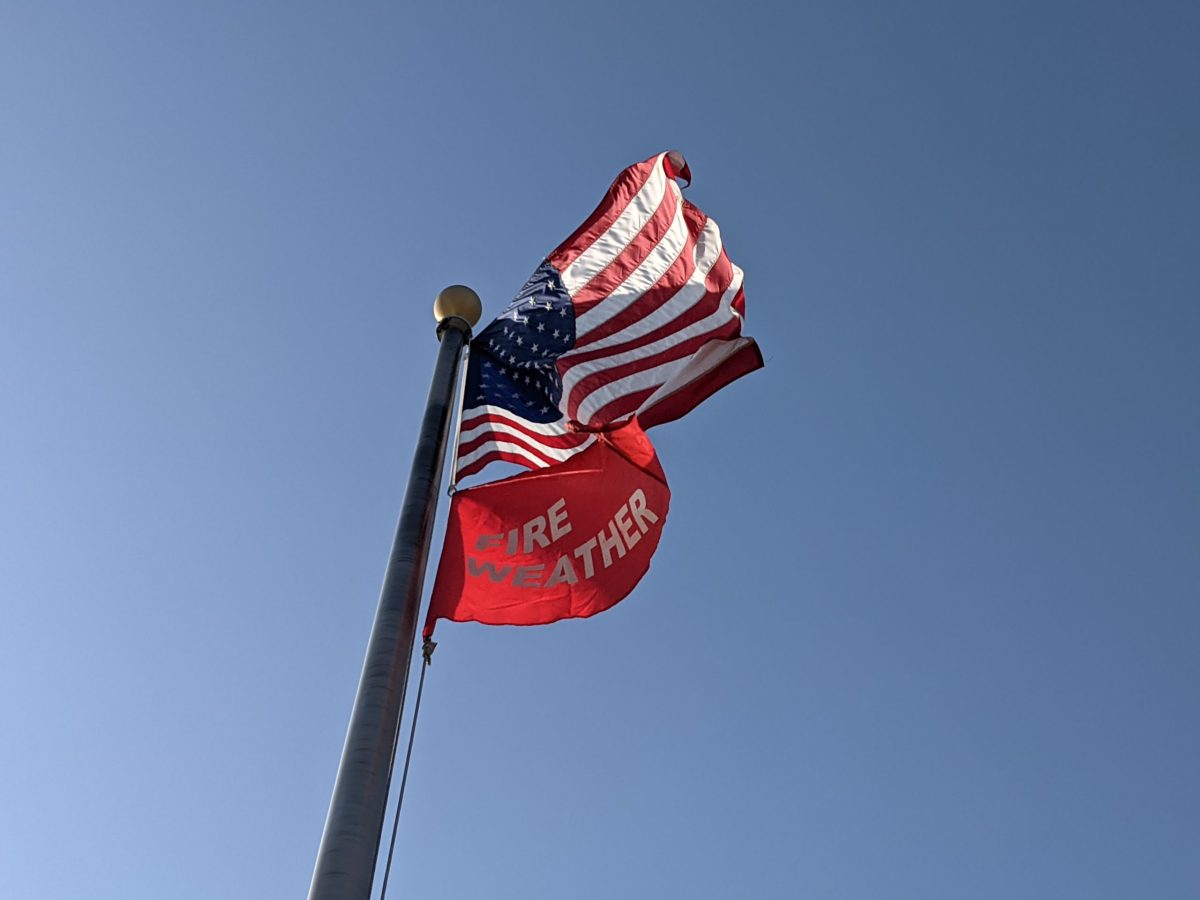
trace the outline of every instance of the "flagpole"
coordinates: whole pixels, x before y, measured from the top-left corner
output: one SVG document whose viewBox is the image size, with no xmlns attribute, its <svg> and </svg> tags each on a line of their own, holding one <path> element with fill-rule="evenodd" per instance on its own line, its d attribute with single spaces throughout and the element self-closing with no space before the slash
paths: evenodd
<svg viewBox="0 0 1200 900">
<path fill-rule="evenodd" d="M 369 900 L 384 820 L 393 754 L 416 636 L 422 587 L 444 461 L 456 377 L 462 352 L 483 310 L 476 292 L 460 284 L 443 289 L 434 302 L 440 345 L 403 504 L 385 576 L 310 887 L 309 900 Z"/>
</svg>

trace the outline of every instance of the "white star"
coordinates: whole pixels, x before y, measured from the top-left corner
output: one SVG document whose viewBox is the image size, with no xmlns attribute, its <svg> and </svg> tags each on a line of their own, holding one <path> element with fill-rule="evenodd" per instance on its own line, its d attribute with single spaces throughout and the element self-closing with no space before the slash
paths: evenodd
<svg viewBox="0 0 1200 900">
<path fill-rule="evenodd" d="M 535 343 L 534 343 L 531 348 L 532 352 L 537 352 L 539 349 L 539 345 Z"/>
<path fill-rule="evenodd" d="M 567 311 L 565 306 L 559 308 L 558 312 L 560 316 L 561 317 L 565 317 Z"/>
<path fill-rule="evenodd" d="M 519 336 L 518 336 L 515 341 L 518 346 L 522 345 L 523 343 L 523 339 Z"/>
<path fill-rule="evenodd" d="M 542 333 L 545 329 L 545 327 L 544 323 L 540 322 L 537 325 L 537 330 Z"/>
<path fill-rule="evenodd" d="M 560 336 L 561 332 L 557 329 L 556 328 L 553 332 L 553 336 L 554 338 L 558 338 Z"/>
</svg>

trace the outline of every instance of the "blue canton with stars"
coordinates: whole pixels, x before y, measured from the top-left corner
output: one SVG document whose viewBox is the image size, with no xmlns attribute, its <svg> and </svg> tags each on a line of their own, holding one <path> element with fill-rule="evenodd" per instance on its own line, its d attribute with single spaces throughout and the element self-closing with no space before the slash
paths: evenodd
<svg viewBox="0 0 1200 900">
<path fill-rule="evenodd" d="M 504 408 L 525 419 L 541 423 L 555 422 L 563 416 L 558 408 L 562 393 L 562 383 L 555 363 L 557 358 L 575 345 L 574 309 L 557 270 L 547 262 L 543 262 L 502 314 L 472 340 L 463 404 L 465 409 L 486 404 Z"/>
</svg>

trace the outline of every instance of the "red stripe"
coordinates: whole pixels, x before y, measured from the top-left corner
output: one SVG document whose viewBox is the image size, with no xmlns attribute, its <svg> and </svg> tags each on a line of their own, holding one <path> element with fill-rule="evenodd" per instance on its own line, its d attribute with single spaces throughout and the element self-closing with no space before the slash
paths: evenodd
<svg viewBox="0 0 1200 900">
<path fill-rule="evenodd" d="M 612 226 L 649 178 L 658 159 L 658 155 L 627 168 L 618 175 L 595 210 L 572 234 L 550 254 L 547 260 L 561 273 L 570 265 Z"/>
<path fill-rule="evenodd" d="M 744 320 L 746 314 L 745 307 L 745 300 L 744 291 L 740 286 L 734 298 L 731 302 L 732 308 L 738 312 Z"/>
<path fill-rule="evenodd" d="M 520 432 L 516 435 L 490 428 L 474 438 L 459 444 L 456 462 L 488 443 L 495 441 L 511 443 L 526 450 L 546 466 L 553 465 L 561 461 L 552 457 L 546 452 L 546 448 L 558 450 L 575 450 L 587 441 L 589 436 L 585 433 L 569 432 L 558 435 L 546 435 L 530 430 L 520 421 L 490 413 L 472 415 L 468 412 L 460 427 L 460 434 L 480 425 L 504 424 Z M 499 459 L 520 463 L 529 468 L 537 468 L 526 459 L 507 451 L 497 450 L 485 454 L 466 468 L 458 470 L 460 477 L 482 469 L 490 460 Z"/>
<path fill-rule="evenodd" d="M 463 420 L 460 426 L 460 433 L 464 433 L 482 424 L 500 423 L 509 426 L 518 430 L 529 439 L 553 448 L 571 449 L 587 437 L 579 433 L 569 432 L 558 435 L 546 435 L 526 427 L 521 421 L 515 419 L 488 413 L 471 416 Z M 479 437 L 482 437 L 489 433 L 499 433 L 492 429 Z M 473 437 L 470 443 L 476 443 L 478 439 Z"/>
<path fill-rule="evenodd" d="M 510 451 L 497 448 L 485 454 L 465 467 L 456 468 L 456 477 L 462 478 L 480 471 L 493 461 L 500 460 L 516 464 L 531 470 L 550 467 L 561 463 L 566 460 L 554 460 L 544 461 L 544 465 L 539 466 L 531 462 L 528 458 Z M 576 449 L 583 450 L 582 444 Z M 538 454 L 539 458 L 545 458 Z"/>
<path fill-rule="evenodd" d="M 619 344 L 580 353 L 573 350 L 562 357 L 558 364 L 560 378 L 576 365 L 626 352 L 651 345 L 685 329 L 717 312 L 720 308 L 721 301 L 732 280 L 732 267 L 724 257 L 728 271 L 716 274 L 720 281 L 714 284 L 709 282 L 714 280 L 711 274 L 705 285 L 706 290 L 691 307 L 686 308 L 675 317 L 652 331 Z M 640 302 L 635 305 L 638 319 L 646 317 L 653 311 L 653 307 L 643 306 Z M 741 296 L 740 288 L 736 297 Z"/>
<path fill-rule="evenodd" d="M 624 365 L 594 373 L 581 380 L 570 393 L 569 408 L 572 419 L 577 417 L 579 405 L 594 391 L 623 378 L 681 359 L 689 357 L 713 340 L 728 340 L 738 336 L 740 329 L 740 320 L 735 317 L 707 332 L 680 342 L 655 355 L 636 360 Z M 611 421 L 632 414 L 638 407 L 638 403 L 629 406 L 628 399 L 635 394 L 625 394 L 614 399 L 600 408 L 588 418 L 590 423 Z M 664 378 L 651 388 L 651 392 L 668 379 Z"/>
<path fill-rule="evenodd" d="M 746 339 L 750 342 L 719 366 L 673 393 L 661 399 L 638 415 L 639 423 L 645 428 L 673 421 L 684 415 L 714 393 L 733 381 L 764 366 L 760 349 L 752 339 Z"/>
<path fill-rule="evenodd" d="M 636 359 L 622 365 L 592 373 L 581 379 L 570 391 L 568 408 L 573 418 L 577 414 L 579 405 L 594 391 L 620 379 L 692 355 L 711 340 L 728 340 L 738 337 L 740 330 L 740 321 L 735 316 L 706 332 L 671 345 L 656 354 Z M 599 416 L 598 412 L 589 417 L 594 422 Z"/>
<path fill-rule="evenodd" d="M 737 337 L 740 333 L 740 319 L 731 316 L 729 320 L 703 335 L 686 340 L 657 354 L 625 364 L 615 369 L 607 369 L 587 376 L 572 388 L 568 397 L 568 415 L 577 419 L 579 406 L 588 394 L 605 384 L 630 374 L 653 367 L 694 352 L 710 340 Z M 705 280 L 706 295 L 692 309 L 653 332 L 655 340 L 675 333 L 719 309 L 720 300 L 733 278 L 733 267 L 723 249 Z M 589 359 L 603 358 L 620 352 L 620 348 L 605 348 L 577 356 L 566 354 L 558 363 L 560 375 L 564 377 L 572 367 Z M 649 342 L 643 338 L 628 342 L 629 347 L 646 346 Z M 632 306 L 641 308 L 643 316 L 648 314 L 640 300 Z M 598 411 L 588 421 L 603 421 Z M 605 409 L 618 403 L 613 400 Z"/>
<path fill-rule="evenodd" d="M 661 387 L 660 382 L 645 388 L 620 396 L 599 409 L 593 418 L 599 421 L 609 422 L 616 421 L 633 415 L 645 400 Z M 601 416 L 609 417 L 601 420 Z"/>
<path fill-rule="evenodd" d="M 577 318 L 609 297 L 655 250 L 669 229 L 679 207 L 677 194 L 668 186 L 656 210 L 642 228 L 616 257 L 584 286 L 573 293 L 571 298 Z"/>
<path fill-rule="evenodd" d="M 577 337 L 573 350 L 568 352 L 573 355 L 591 344 L 613 335 L 643 318 L 651 311 L 668 302 L 694 274 L 696 237 L 690 232 L 680 255 L 656 283 L 647 290 L 638 300 L 621 310 L 581 337 Z M 588 352 L 589 358 L 594 358 L 591 354 L 605 355 L 611 351 L 606 348 Z"/>
<path fill-rule="evenodd" d="M 688 229 L 688 239 L 680 256 L 661 278 L 636 301 L 578 340 L 570 356 L 573 362 L 575 352 L 593 343 L 616 333 L 648 315 L 654 310 L 669 302 L 687 283 L 695 271 L 695 247 L 707 221 L 707 217 L 685 200 L 684 213 Z M 705 278 L 706 291 L 716 294 L 715 298 L 703 297 L 690 309 L 679 315 L 684 327 L 716 311 L 721 297 L 732 281 L 733 273 L 732 265 L 722 248 L 715 263 Z M 639 343 L 650 343 L 670 333 L 676 326 L 672 323 L 668 323 L 654 332 L 653 340 L 637 339 L 624 349 L 629 349 Z M 593 352 L 603 355 L 617 350 L 606 349 Z"/>
<path fill-rule="evenodd" d="M 651 345 L 685 329 L 718 311 L 724 291 L 716 290 L 703 294 L 693 306 L 683 311 L 678 317 L 643 335 L 622 343 L 579 354 L 570 353 L 562 358 L 563 364 L 559 367 L 560 375 L 565 375 L 571 368 L 584 363 L 617 355 Z"/>
<path fill-rule="evenodd" d="M 549 437 L 522 432 L 515 435 L 490 428 L 479 435 L 467 441 L 460 443 L 458 457 L 465 456 L 483 444 L 493 440 L 511 443 L 527 448 L 551 461 L 555 461 L 547 452 L 554 450 L 570 450 L 575 448 L 586 440 L 587 435 L 582 433 L 571 433 L 566 435 Z"/>
<path fill-rule="evenodd" d="M 489 432 L 472 441 L 459 446 L 459 460 L 489 442 L 502 442 L 512 444 L 521 447 L 540 460 L 547 466 L 551 465 L 559 461 L 548 455 L 542 450 L 537 447 L 531 445 L 526 441 L 518 437 L 501 433 Z"/>
</svg>

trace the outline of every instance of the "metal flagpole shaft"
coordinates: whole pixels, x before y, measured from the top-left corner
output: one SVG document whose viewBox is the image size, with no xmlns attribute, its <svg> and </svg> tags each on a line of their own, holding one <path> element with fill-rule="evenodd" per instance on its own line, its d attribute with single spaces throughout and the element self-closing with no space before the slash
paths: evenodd
<svg viewBox="0 0 1200 900">
<path fill-rule="evenodd" d="M 420 600 L 443 466 L 459 358 L 483 307 L 473 290 L 457 284 L 442 291 L 434 303 L 440 346 L 408 483 L 377 610 L 310 887 L 309 900 L 369 900 L 385 814 L 392 759 L 417 630 Z"/>
</svg>

